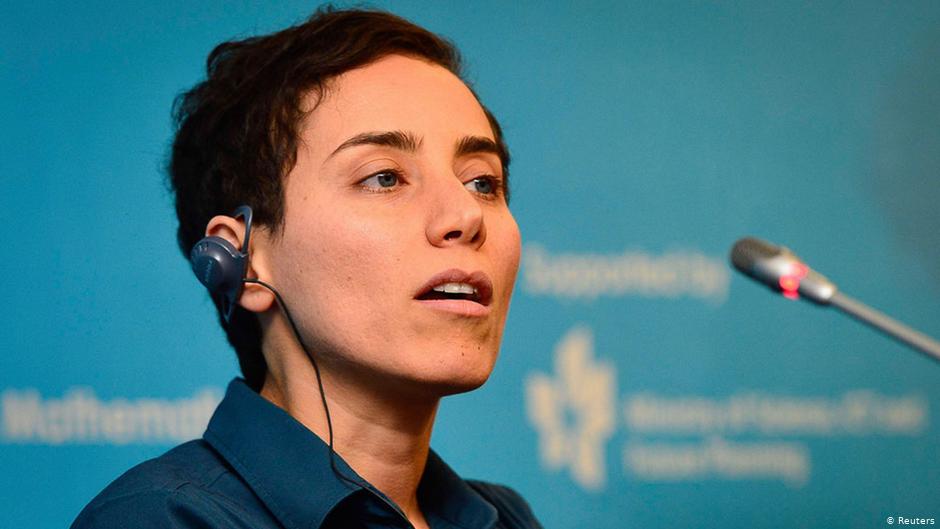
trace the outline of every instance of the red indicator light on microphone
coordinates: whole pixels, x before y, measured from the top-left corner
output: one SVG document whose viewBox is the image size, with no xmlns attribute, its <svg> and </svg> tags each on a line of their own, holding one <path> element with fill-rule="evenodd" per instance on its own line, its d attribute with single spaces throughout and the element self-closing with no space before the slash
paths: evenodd
<svg viewBox="0 0 940 529">
<path fill-rule="evenodd" d="M 798 299 L 798 292 L 800 284 L 800 280 L 802 276 L 785 275 L 780 278 L 778 282 L 784 296 L 790 299 Z"/>
<path fill-rule="evenodd" d="M 786 291 L 790 291 L 794 292 L 799 290 L 800 280 L 798 277 L 790 276 L 784 276 L 779 279 L 779 284 L 782 290 Z"/>
<path fill-rule="evenodd" d="M 778 283 L 784 296 L 794 300 L 799 298 L 799 289 L 801 281 L 808 273 L 809 269 L 803 264 L 798 262 L 790 264 L 790 273 L 784 275 L 779 278 Z"/>
</svg>

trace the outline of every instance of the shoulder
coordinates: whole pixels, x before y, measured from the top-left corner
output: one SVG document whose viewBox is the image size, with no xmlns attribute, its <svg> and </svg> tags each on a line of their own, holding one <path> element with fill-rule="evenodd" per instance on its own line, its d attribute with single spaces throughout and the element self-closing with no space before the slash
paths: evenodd
<svg viewBox="0 0 940 529">
<path fill-rule="evenodd" d="M 523 497 L 512 488 L 502 485 L 476 480 L 465 481 L 476 491 L 497 508 L 499 519 L 506 527 L 515 528 L 532 528 L 541 529 L 541 525 L 536 518 L 529 505 Z"/>
<path fill-rule="evenodd" d="M 242 527 L 247 513 L 245 507 L 257 503 L 251 492 L 204 441 L 198 440 L 183 444 L 158 457 L 137 465 L 112 482 L 85 507 L 72 525 L 72 529 L 106 529 L 131 526 L 141 528 L 191 528 Z"/>
</svg>

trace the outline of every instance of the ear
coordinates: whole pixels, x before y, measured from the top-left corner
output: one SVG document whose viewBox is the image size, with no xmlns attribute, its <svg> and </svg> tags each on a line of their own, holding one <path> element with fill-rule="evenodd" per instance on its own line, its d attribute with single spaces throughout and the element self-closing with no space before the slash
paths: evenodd
<svg viewBox="0 0 940 529">
<path fill-rule="evenodd" d="M 212 218 L 207 225 L 205 235 L 221 237 L 225 239 L 242 252 L 246 251 L 242 246 L 244 242 L 245 232 L 245 218 L 235 218 L 223 215 L 219 215 Z M 271 291 L 260 285 L 245 282 L 237 303 L 249 311 L 258 313 L 267 311 L 273 306 L 275 299 Z M 263 273 L 264 265 L 264 257 L 263 252 L 255 252 L 257 238 L 264 231 L 261 227 L 252 225 L 252 237 L 247 252 L 249 256 L 246 277 L 262 279 L 267 276 Z"/>
</svg>

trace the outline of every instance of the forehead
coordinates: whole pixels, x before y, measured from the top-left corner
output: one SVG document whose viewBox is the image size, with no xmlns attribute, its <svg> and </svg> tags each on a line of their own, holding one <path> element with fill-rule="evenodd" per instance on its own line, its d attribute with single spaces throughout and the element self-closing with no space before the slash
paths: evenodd
<svg viewBox="0 0 940 529">
<path fill-rule="evenodd" d="M 322 96 L 312 102 L 315 106 L 305 123 L 303 134 L 309 147 L 334 148 L 350 137 L 366 132 L 401 130 L 413 133 L 425 141 L 448 141 L 468 135 L 481 136 L 494 139 L 493 133 L 482 107 L 470 90 L 459 78 L 445 68 L 419 59 L 398 55 L 391 55 L 363 67 L 349 71 L 333 79 Z"/>
</svg>

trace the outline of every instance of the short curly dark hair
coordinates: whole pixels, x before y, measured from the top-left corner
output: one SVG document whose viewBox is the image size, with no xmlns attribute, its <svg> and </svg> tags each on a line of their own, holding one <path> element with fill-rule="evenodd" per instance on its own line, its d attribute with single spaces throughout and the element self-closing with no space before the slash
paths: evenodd
<svg viewBox="0 0 940 529">
<path fill-rule="evenodd" d="M 178 96 L 172 109 L 176 131 L 168 164 L 169 184 L 173 193 L 179 224 L 177 236 L 179 247 L 187 259 L 194 244 L 203 237 L 206 225 L 214 215 L 231 213 L 240 204 L 252 206 L 255 225 L 264 225 L 277 237 L 284 221 L 284 178 L 295 166 L 300 124 L 308 112 L 302 106 L 305 95 L 324 93 L 330 80 L 347 71 L 364 66 L 392 53 L 416 57 L 441 66 L 461 78 L 461 59 L 452 43 L 402 18 L 383 11 L 325 7 L 318 10 L 305 22 L 272 34 L 218 44 L 207 58 L 206 79 Z M 261 349 L 262 333 L 257 316 L 237 306 L 228 323 L 221 316 L 220 300 L 215 299 L 219 320 L 237 354 L 241 370 L 249 386 L 259 391 L 268 371 Z M 504 174 L 508 177 L 509 157 L 498 122 L 483 106 L 501 153 Z"/>
</svg>

